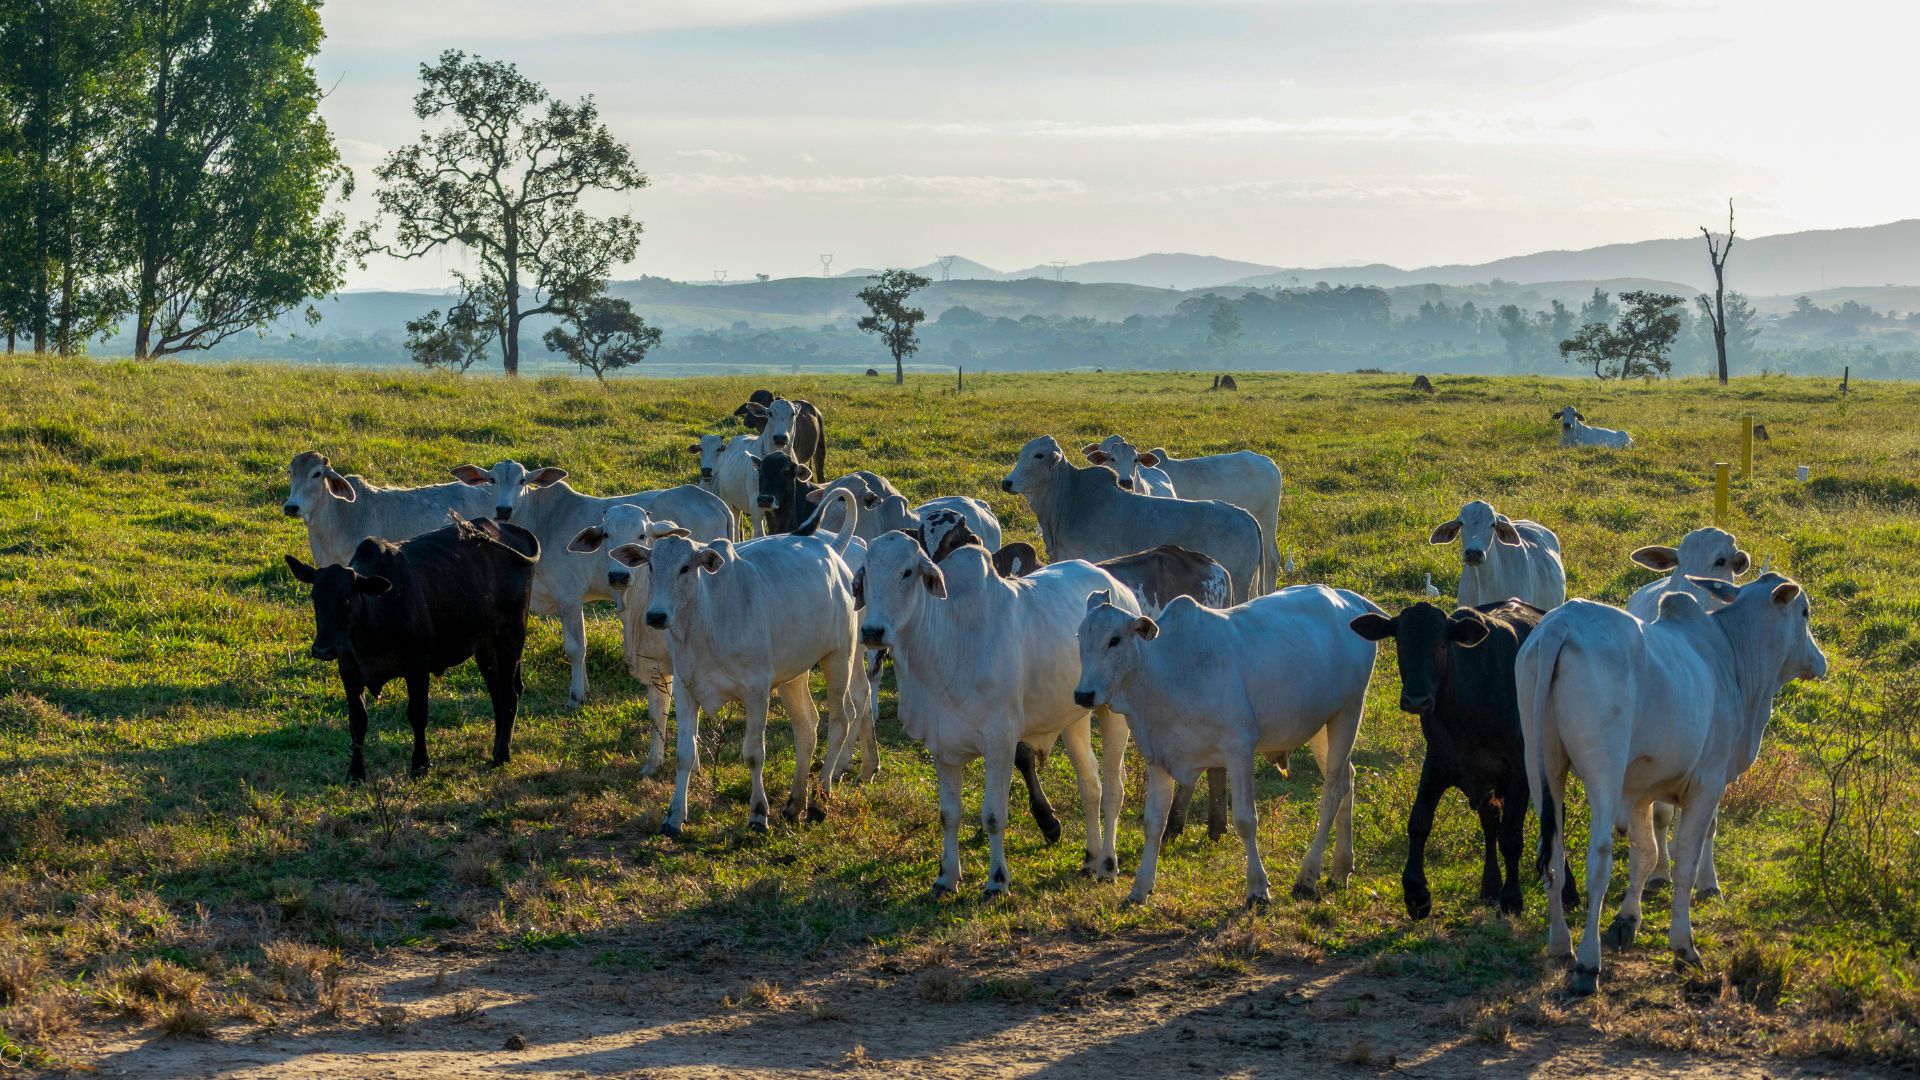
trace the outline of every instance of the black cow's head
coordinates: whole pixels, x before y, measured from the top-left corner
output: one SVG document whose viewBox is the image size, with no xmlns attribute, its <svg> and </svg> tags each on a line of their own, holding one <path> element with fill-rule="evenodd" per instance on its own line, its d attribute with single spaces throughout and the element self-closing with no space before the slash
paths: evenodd
<svg viewBox="0 0 1920 1080">
<path fill-rule="evenodd" d="M 1457 644 L 1463 647 L 1475 647 L 1487 638 L 1491 626 L 1479 612 L 1463 608 L 1451 615 L 1430 603 L 1418 602 L 1392 618 L 1370 612 L 1357 617 L 1349 623 L 1354 632 L 1368 640 L 1378 642 L 1390 637 L 1396 640 L 1398 665 L 1402 689 L 1400 705 L 1404 712 L 1424 716 L 1434 708 L 1439 688 L 1449 670 L 1449 646 Z"/>
<path fill-rule="evenodd" d="M 795 510 L 802 499 L 799 484 L 811 482 L 813 476 L 807 466 L 796 462 L 784 452 L 777 451 L 760 459 L 758 465 L 759 483 L 756 504 L 760 509 L 774 511 Z"/>
<path fill-rule="evenodd" d="M 336 660 L 350 651 L 349 631 L 359 617 L 366 598 L 383 594 L 391 588 L 391 582 L 385 577 L 360 574 L 350 567 L 336 564 L 316 569 L 290 555 L 285 559 L 295 578 L 311 586 L 315 616 L 315 635 L 309 651 L 313 658 L 324 661 Z"/>
</svg>

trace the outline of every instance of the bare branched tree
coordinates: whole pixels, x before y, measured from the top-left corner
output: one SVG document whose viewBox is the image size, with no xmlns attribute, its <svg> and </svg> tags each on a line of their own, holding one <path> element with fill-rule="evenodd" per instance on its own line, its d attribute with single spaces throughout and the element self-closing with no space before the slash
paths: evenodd
<svg viewBox="0 0 1920 1080">
<path fill-rule="evenodd" d="M 1727 325 L 1724 271 L 1727 258 L 1735 239 L 1733 201 L 1730 197 L 1728 223 L 1724 246 L 1718 243 L 1715 237 L 1706 226 L 1700 227 L 1707 245 L 1716 283 L 1713 303 L 1707 314 L 1711 323 L 1717 358 L 1719 382 L 1724 385 L 1728 382 Z"/>
</svg>

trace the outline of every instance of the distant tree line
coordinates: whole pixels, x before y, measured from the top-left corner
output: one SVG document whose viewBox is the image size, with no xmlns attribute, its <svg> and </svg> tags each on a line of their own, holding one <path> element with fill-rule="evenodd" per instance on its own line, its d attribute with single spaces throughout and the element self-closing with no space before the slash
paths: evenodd
<svg viewBox="0 0 1920 1080">
<path fill-rule="evenodd" d="M 136 356 L 148 357 L 208 348 L 237 333 L 262 326 L 341 285 L 344 220 L 325 207 L 351 183 L 317 107 L 322 95 L 309 64 L 324 36 L 314 0 L 0 0 L 0 331 L 7 348 L 71 354 L 127 324 Z"/>
</svg>

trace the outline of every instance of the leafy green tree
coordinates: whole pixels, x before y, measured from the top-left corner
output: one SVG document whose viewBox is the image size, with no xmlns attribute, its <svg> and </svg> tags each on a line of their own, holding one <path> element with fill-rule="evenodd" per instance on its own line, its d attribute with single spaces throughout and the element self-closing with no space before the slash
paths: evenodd
<svg viewBox="0 0 1920 1080">
<path fill-rule="evenodd" d="M 1525 369 L 1527 357 L 1533 353 L 1539 338 L 1538 329 L 1533 320 L 1516 305 L 1506 304 L 1497 309 L 1497 330 L 1504 343 L 1511 370 L 1518 371 Z"/>
<path fill-rule="evenodd" d="M 1242 322 L 1232 302 L 1223 300 L 1215 305 L 1208 318 L 1207 345 L 1224 358 L 1230 353 L 1239 341 L 1242 331 Z"/>
<path fill-rule="evenodd" d="M 896 386 L 904 382 L 903 359 L 918 352 L 917 325 L 926 319 L 925 310 L 907 306 L 911 296 L 931 283 L 929 278 L 905 269 L 889 269 L 868 279 L 877 283 L 859 291 L 859 298 L 870 312 L 858 321 L 857 328 L 862 332 L 879 334 L 893 357 L 896 367 Z"/>
<path fill-rule="evenodd" d="M 647 326 L 628 300 L 601 295 L 567 309 L 562 315 L 563 323 L 545 332 L 543 341 L 547 348 L 568 358 L 604 382 L 605 372 L 639 365 L 649 350 L 661 343 L 661 328 Z"/>
<path fill-rule="evenodd" d="M 1559 345 L 1564 359 L 1594 368 L 1595 377 L 1624 379 L 1668 374 L 1672 365 L 1666 355 L 1681 327 L 1681 297 L 1644 291 L 1623 292 L 1620 299 L 1624 306 L 1617 328 L 1603 323 L 1588 323 Z"/>
<path fill-rule="evenodd" d="M 415 362 L 430 368 L 442 368 L 463 374 L 476 362 L 485 357 L 500 331 L 502 308 L 498 296 L 482 286 L 448 309 L 444 321 L 436 308 L 406 323 L 407 336 L 405 346 Z"/>
<path fill-rule="evenodd" d="M 1704 293 L 1694 297 L 1701 316 L 1699 327 L 1708 347 L 1717 354 L 1723 347 L 1728 359 L 1747 360 L 1753 344 L 1761 332 L 1758 314 L 1744 293 L 1729 292 L 1721 299 L 1721 314 L 1716 318 L 1713 302 Z"/>
<path fill-rule="evenodd" d="M 591 96 L 571 104 L 555 99 L 510 63 L 487 61 L 450 49 L 434 64 L 423 64 L 413 111 L 421 121 L 447 121 L 438 130 L 423 132 L 418 141 L 393 152 L 376 170 L 378 215 L 355 235 L 354 249 L 361 258 L 378 253 L 411 260 L 450 245 L 472 253 L 481 267 L 476 275 L 502 297 L 503 325 L 498 342 L 505 373 L 518 374 L 521 324 L 530 316 L 563 312 L 601 293 L 612 268 L 633 258 L 641 238 L 642 224 L 626 214 L 597 219 L 580 208 L 580 196 L 589 191 L 624 192 L 646 187 L 647 179 L 602 121 Z M 390 242 L 376 239 L 388 219 L 394 224 Z"/>
<path fill-rule="evenodd" d="M 1619 310 L 1606 291 L 1596 287 L 1591 296 L 1579 309 L 1578 322 L 1583 326 L 1597 323 L 1611 325 L 1618 316 Z"/>
<path fill-rule="evenodd" d="M 312 297 L 333 291 L 341 282 L 345 218 L 326 209 L 331 195 L 351 193 L 351 173 L 341 165 L 331 134 L 317 111 L 322 94 L 309 63 L 324 37 L 316 0 L 128 0 L 120 4 L 132 38 L 133 58 L 143 73 L 143 96 L 130 120 L 116 174 L 119 227 L 129 246 L 134 279 L 135 355 L 143 358 L 209 347 L 245 329 L 261 327 Z M 309 305 L 308 320 L 318 321 L 318 311 Z"/>
</svg>

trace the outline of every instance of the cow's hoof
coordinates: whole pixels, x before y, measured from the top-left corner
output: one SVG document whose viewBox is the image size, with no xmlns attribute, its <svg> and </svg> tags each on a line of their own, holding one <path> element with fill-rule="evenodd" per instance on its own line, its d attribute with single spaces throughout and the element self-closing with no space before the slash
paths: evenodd
<svg viewBox="0 0 1920 1080">
<path fill-rule="evenodd" d="M 799 815 L 793 803 L 790 801 L 782 807 L 781 816 L 783 820 L 789 823 L 797 823 Z"/>
<path fill-rule="evenodd" d="M 1317 901 L 1320 897 L 1320 891 L 1316 886 L 1306 883 L 1296 883 L 1291 890 L 1292 897 L 1297 900 L 1310 901 Z"/>
<path fill-rule="evenodd" d="M 769 825 L 764 819 L 756 819 L 749 821 L 748 826 L 751 831 L 763 835 L 769 833 Z"/>
<path fill-rule="evenodd" d="M 1704 969 L 1704 962 L 1696 950 L 1690 946 L 1684 950 L 1677 949 L 1673 951 L 1673 962 L 1676 972 L 1700 971 Z"/>
<path fill-rule="evenodd" d="M 1269 898 L 1265 895 L 1251 894 L 1245 900 L 1245 909 L 1264 911 L 1269 905 Z"/>
<path fill-rule="evenodd" d="M 1672 889 L 1672 882 L 1668 877 L 1657 876 L 1649 879 L 1645 887 L 1645 892 L 1652 894 Z"/>
<path fill-rule="evenodd" d="M 806 816 L 807 820 L 811 823 L 817 823 L 825 821 L 827 817 L 827 813 L 822 803 L 816 802 L 809 805 Z"/>
<path fill-rule="evenodd" d="M 1518 891 L 1503 892 L 1499 898 L 1499 909 L 1503 915 L 1518 915 L 1522 913 L 1524 904 L 1523 898 Z"/>
<path fill-rule="evenodd" d="M 1130 892 L 1121 902 L 1121 907 L 1126 908 L 1130 908 L 1140 906 L 1145 904 L 1150 894 L 1134 892 Z"/>
<path fill-rule="evenodd" d="M 1557 953 L 1550 952 L 1548 959 L 1550 964 L 1564 969 L 1572 966 L 1575 961 L 1575 955 L 1569 948 L 1569 951 Z"/>
<path fill-rule="evenodd" d="M 1710 886 L 1704 889 L 1696 891 L 1693 896 L 1693 903 L 1698 904 L 1705 904 L 1721 898 L 1723 892 L 1716 886 Z"/>
<path fill-rule="evenodd" d="M 1415 920 L 1424 920 L 1430 916 L 1432 907 L 1430 893 L 1425 890 L 1417 892 L 1409 890 L 1405 897 L 1405 906 L 1408 916 Z"/>
<path fill-rule="evenodd" d="M 681 826 L 670 821 L 663 821 L 660 827 L 660 834 L 671 839 L 677 840 L 681 835 Z"/>
<path fill-rule="evenodd" d="M 1050 846 L 1058 842 L 1062 835 L 1062 828 L 1060 822 L 1056 819 L 1042 819 L 1037 822 L 1046 844 Z"/>
<path fill-rule="evenodd" d="M 981 898 L 984 903 L 996 903 L 1008 897 L 1008 888 L 1004 885 L 997 886 L 989 885 L 983 891 Z"/>
<path fill-rule="evenodd" d="M 502 756 L 497 756 L 490 759 L 488 765 L 488 769 L 498 769 L 506 766 L 509 762 L 509 758 Z"/>
<path fill-rule="evenodd" d="M 579 709 L 584 707 L 586 703 L 584 699 L 570 695 L 567 702 L 567 707 L 573 709 Z"/>
<path fill-rule="evenodd" d="M 1618 915 L 1604 932 L 1603 941 L 1606 947 L 1616 949 L 1625 949 L 1633 947 L 1641 921 L 1638 916 Z"/>
<path fill-rule="evenodd" d="M 1567 982 L 1567 991 L 1576 996 L 1588 996 L 1597 992 L 1599 973 L 1598 969 L 1590 969 L 1576 963 L 1570 971 Z"/>
<path fill-rule="evenodd" d="M 929 893 L 930 897 L 936 899 L 947 897 L 952 895 L 955 891 L 954 886 L 937 880 L 931 887 Z"/>
</svg>

